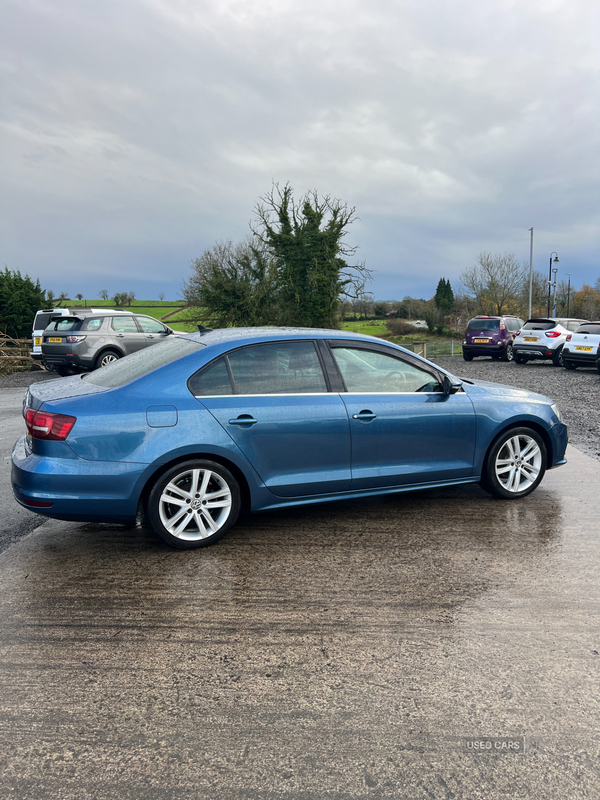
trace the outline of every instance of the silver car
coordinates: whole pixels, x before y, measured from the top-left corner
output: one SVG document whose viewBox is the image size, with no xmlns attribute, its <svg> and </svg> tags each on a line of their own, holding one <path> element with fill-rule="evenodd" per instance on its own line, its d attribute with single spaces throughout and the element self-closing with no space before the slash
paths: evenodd
<svg viewBox="0 0 600 800">
<path fill-rule="evenodd" d="M 48 369 L 53 369 L 60 375 L 66 375 L 84 371 L 93 370 L 106 365 L 124 356 L 164 340 L 176 334 L 172 329 L 155 319 L 146 315 L 128 314 L 108 310 L 101 313 L 85 313 L 62 317 L 53 321 L 44 331 L 42 339 L 42 364 Z"/>
<path fill-rule="evenodd" d="M 523 364 L 532 359 L 551 359 L 554 366 L 562 366 L 562 356 L 563 346 L 569 333 L 574 332 L 585 320 L 570 318 L 534 318 L 528 320 L 519 331 L 513 342 L 514 363 Z"/>
<path fill-rule="evenodd" d="M 593 321 L 585 324 L 579 327 L 573 334 L 569 334 L 563 348 L 563 365 L 566 369 L 573 370 L 580 366 L 595 367 L 600 374 L 600 321 Z"/>
</svg>

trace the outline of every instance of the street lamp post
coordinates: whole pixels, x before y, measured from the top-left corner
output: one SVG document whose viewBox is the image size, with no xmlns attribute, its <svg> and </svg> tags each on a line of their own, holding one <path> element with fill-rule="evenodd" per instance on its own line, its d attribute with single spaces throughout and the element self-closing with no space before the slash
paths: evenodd
<svg viewBox="0 0 600 800">
<path fill-rule="evenodd" d="M 554 257 L 554 263 L 559 263 L 558 255 L 554 250 L 550 255 L 548 286 L 547 312 L 547 316 L 550 316 L 551 305 L 552 285 L 552 271 L 553 255 Z"/>
<path fill-rule="evenodd" d="M 569 272 L 568 276 L 568 280 L 567 301 L 567 311 L 566 315 L 568 319 L 569 317 L 570 303 L 570 286 L 571 282 L 570 281 L 571 275 Z"/>
<path fill-rule="evenodd" d="M 532 226 L 529 230 L 531 234 L 530 241 L 530 250 L 529 273 L 529 298 L 528 319 L 532 318 L 531 317 L 532 309 L 532 283 L 533 261 L 533 232 L 534 230 Z"/>
<path fill-rule="evenodd" d="M 553 276 L 553 310 L 552 312 L 554 317 L 556 317 L 556 303 L 557 281 L 557 276 L 558 268 L 552 268 Z"/>
</svg>

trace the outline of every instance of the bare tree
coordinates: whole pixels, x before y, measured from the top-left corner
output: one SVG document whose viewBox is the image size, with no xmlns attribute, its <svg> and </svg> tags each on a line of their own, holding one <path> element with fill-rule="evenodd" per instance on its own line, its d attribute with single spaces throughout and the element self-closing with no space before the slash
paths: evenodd
<svg viewBox="0 0 600 800">
<path fill-rule="evenodd" d="M 136 296 L 135 292 L 131 291 L 127 294 L 127 302 L 128 306 L 131 306 L 132 301 L 134 300 Z"/>
<path fill-rule="evenodd" d="M 158 293 L 158 297 L 161 302 L 164 301 L 165 295 L 166 294 L 162 291 Z"/>
<path fill-rule="evenodd" d="M 525 278 L 526 268 L 518 262 L 513 254 L 509 253 L 492 255 L 488 252 L 481 252 L 477 258 L 476 265 L 466 270 L 459 276 L 466 294 L 475 300 L 479 312 L 497 315 L 514 312 L 519 305 Z"/>
<path fill-rule="evenodd" d="M 107 290 L 106 289 L 102 289 L 99 293 L 99 298 L 100 298 L 104 300 L 108 300 L 109 296 L 109 294 Z"/>
</svg>

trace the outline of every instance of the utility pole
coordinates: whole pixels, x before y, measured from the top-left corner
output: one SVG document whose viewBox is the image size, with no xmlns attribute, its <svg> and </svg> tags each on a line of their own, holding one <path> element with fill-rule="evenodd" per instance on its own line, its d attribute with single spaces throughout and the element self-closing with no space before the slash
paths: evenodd
<svg viewBox="0 0 600 800">
<path fill-rule="evenodd" d="M 528 319 L 530 319 L 532 314 L 532 281 L 533 259 L 533 234 L 534 230 L 532 226 L 529 230 L 531 234 L 530 241 L 530 252 L 529 275 L 529 300 L 528 315 Z"/>
</svg>

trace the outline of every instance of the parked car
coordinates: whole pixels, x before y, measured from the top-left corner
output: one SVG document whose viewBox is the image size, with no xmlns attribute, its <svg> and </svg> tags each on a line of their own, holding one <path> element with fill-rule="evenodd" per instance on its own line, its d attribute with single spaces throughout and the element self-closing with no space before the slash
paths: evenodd
<svg viewBox="0 0 600 800">
<path fill-rule="evenodd" d="M 471 361 L 474 357 L 483 356 L 491 357 L 496 360 L 512 361 L 513 355 L 513 341 L 524 321 L 520 318 L 512 315 L 494 316 L 487 316 L 479 315 L 468 322 L 462 346 L 464 361 Z"/>
<path fill-rule="evenodd" d="M 514 341 L 513 347 L 515 364 L 524 364 L 531 359 L 551 359 L 554 366 L 562 366 L 562 350 L 568 334 L 575 331 L 585 320 L 570 318 L 535 318 L 527 320 L 519 332 Z"/>
<path fill-rule="evenodd" d="M 173 330 L 152 317 L 124 312 L 104 310 L 101 314 L 84 313 L 62 317 L 51 322 L 44 332 L 42 339 L 42 363 L 47 368 L 52 368 L 61 376 L 85 370 L 93 370 L 106 365 L 124 356 L 157 343 L 174 334 Z"/>
<path fill-rule="evenodd" d="M 31 385 L 23 404 L 27 432 L 14 446 L 12 480 L 16 500 L 26 508 L 57 519 L 132 523 L 141 511 L 154 530 L 171 546 L 186 549 L 210 545 L 222 537 L 234 524 L 242 507 L 251 511 L 451 485 L 480 483 L 488 492 L 505 499 L 523 498 L 538 486 L 546 469 L 563 465 L 568 432 L 555 405 L 544 396 L 500 385 L 462 380 L 407 350 L 373 337 L 330 330 L 246 328 L 173 336 L 158 346 L 131 355 L 92 373 Z"/>
<path fill-rule="evenodd" d="M 31 357 L 35 360 L 42 361 L 42 341 L 44 330 L 55 320 L 63 317 L 81 313 L 88 314 L 104 314 L 113 310 L 103 308 L 99 309 L 95 308 L 86 308 L 60 307 L 37 311 L 34 319 L 32 333 L 32 348 Z M 123 312 L 115 311 L 111 313 L 129 313 L 124 311 Z"/>
<path fill-rule="evenodd" d="M 562 362 L 565 369 L 573 370 L 580 366 L 595 367 L 600 374 L 600 321 L 594 321 L 582 325 L 573 333 L 568 334 L 562 352 Z"/>
</svg>

